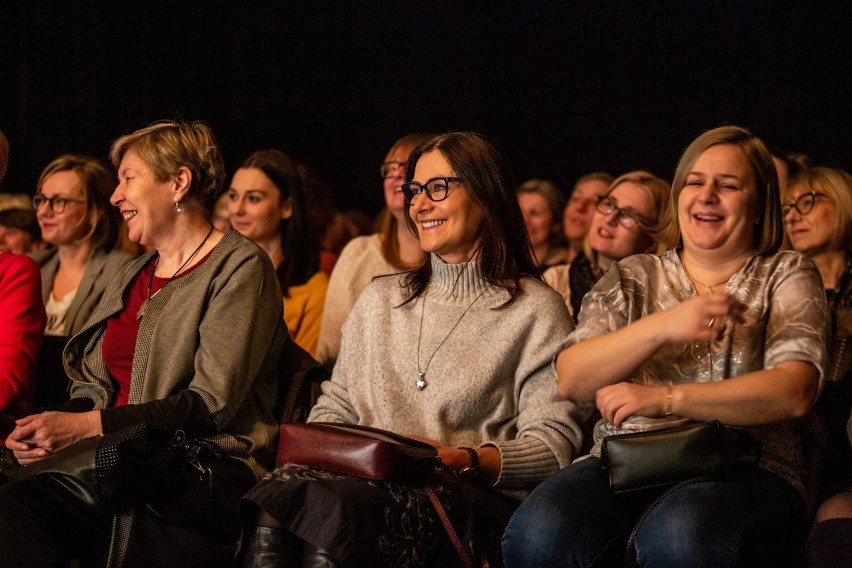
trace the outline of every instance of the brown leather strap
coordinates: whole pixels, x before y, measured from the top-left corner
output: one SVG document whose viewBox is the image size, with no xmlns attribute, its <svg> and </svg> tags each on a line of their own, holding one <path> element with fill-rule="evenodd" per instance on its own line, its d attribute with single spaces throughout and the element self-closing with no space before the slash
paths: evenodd
<svg viewBox="0 0 852 568">
<path fill-rule="evenodd" d="M 475 568 L 469 551 L 465 549 L 460 540 L 434 490 L 430 485 L 426 484 L 424 489 L 441 521 L 457 553 L 464 568 Z M 484 557 L 482 567 L 487 568 L 488 564 Z"/>
</svg>

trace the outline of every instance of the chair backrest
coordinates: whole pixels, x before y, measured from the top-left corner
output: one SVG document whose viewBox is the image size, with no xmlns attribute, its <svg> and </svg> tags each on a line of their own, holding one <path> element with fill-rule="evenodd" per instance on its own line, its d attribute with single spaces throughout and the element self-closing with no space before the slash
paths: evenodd
<svg viewBox="0 0 852 568">
<path fill-rule="evenodd" d="M 320 387 L 321 383 L 331 377 L 331 371 L 316 360 L 288 336 L 284 346 L 279 364 L 279 387 L 275 410 L 279 423 L 305 422 L 313 406 L 321 394 Z"/>
</svg>

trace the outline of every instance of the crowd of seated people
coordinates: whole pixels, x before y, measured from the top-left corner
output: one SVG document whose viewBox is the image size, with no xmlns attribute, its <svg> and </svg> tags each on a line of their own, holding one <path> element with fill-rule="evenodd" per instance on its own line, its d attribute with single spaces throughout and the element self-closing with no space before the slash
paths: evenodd
<svg viewBox="0 0 852 568">
<path fill-rule="evenodd" d="M 276 462 L 278 371 L 289 338 L 331 371 L 307 420 L 375 426 L 433 444 L 448 469 L 431 480 L 447 510 L 473 513 L 477 551 L 494 566 L 621 566 L 629 556 L 642 566 L 843 566 L 852 564 L 852 179 L 840 169 L 813 166 L 799 154 L 774 153 L 746 129 L 730 126 L 702 133 L 684 151 L 669 183 L 647 171 L 585 174 L 566 197 L 554 183 L 536 178 L 516 187 L 497 148 L 476 133 L 406 134 L 392 145 L 380 167 L 386 206 L 366 236 L 362 219 L 313 203 L 310 170 L 276 149 L 255 152 L 227 177 L 214 135 L 204 124 L 163 121 L 117 139 L 109 154 L 114 171 L 91 156 L 65 154 L 47 164 L 30 201 L 0 211 L 0 438 L 6 437 L 4 458 L 25 466 L 45 460 L 86 438 L 114 433 L 143 422 L 169 430 L 185 430 L 223 449 L 215 469 L 217 518 L 171 524 L 141 504 L 122 511 L 92 510 L 60 478 L 33 477 L 0 484 L 0 550 L 16 566 L 88 565 L 283 566 L 455 565 L 459 562 L 422 487 L 402 482 L 377 483 Z M 732 478 L 700 480 L 680 488 L 628 497 L 612 495 L 599 456 L 604 437 L 709 420 L 744 428 L 762 447 L 760 466 Z M 49 397 L 38 385 L 54 382 Z"/>
</svg>

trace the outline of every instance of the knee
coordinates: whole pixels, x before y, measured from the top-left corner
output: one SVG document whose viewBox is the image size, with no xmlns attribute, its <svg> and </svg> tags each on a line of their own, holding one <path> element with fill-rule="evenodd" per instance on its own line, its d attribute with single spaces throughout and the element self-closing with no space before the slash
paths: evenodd
<svg viewBox="0 0 852 568">
<path fill-rule="evenodd" d="M 815 517 L 815 522 L 822 522 L 831 519 L 848 518 L 852 518 L 852 490 L 848 490 L 833 496 L 826 500 L 819 508 Z"/>
</svg>

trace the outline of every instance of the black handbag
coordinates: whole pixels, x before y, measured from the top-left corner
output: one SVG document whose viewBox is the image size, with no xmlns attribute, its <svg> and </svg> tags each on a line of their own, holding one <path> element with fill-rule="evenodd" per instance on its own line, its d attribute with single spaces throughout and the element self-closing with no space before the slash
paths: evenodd
<svg viewBox="0 0 852 568">
<path fill-rule="evenodd" d="M 715 420 L 701 423 L 693 423 L 672 428 L 615 435 L 604 438 L 600 457 L 601 465 L 607 472 L 611 491 L 616 495 L 653 488 L 664 488 L 691 479 L 721 474 L 736 469 L 756 466 L 759 462 L 761 454 L 760 444 L 743 430 L 727 427 Z"/>
<path fill-rule="evenodd" d="M 144 504 L 156 515 L 174 524 L 184 524 L 205 514 L 210 505 L 213 488 L 213 472 L 207 464 L 209 459 L 222 459 L 224 452 L 211 442 L 189 440 L 183 431 L 167 431 L 144 422 L 106 435 L 89 438 L 75 443 L 60 451 L 30 465 L 20 466 L 8 450 L 4 455 L 0 467 L 0 484 L 40 476 L 52 476 L 59 479 L 80 501 L 104 512 L 113 512 L 132 506 Z M 192 498 L 180 500 L 183 495 Z"/>
</svg>

